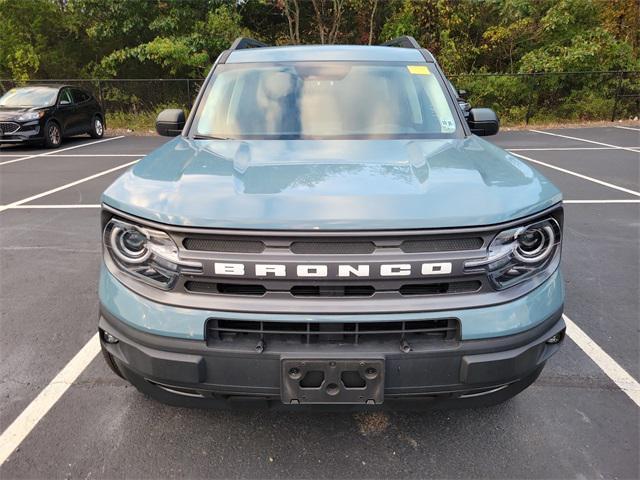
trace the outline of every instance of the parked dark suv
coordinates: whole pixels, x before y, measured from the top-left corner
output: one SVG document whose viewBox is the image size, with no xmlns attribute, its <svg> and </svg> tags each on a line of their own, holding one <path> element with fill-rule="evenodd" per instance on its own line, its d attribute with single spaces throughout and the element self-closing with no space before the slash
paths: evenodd
<svg viewBox="0 0 640 480">
<path fill-rule="evenodd" d="M 42 143 L 48 148 L 58 148 L 64 137 L 80 134 L 90 134 L 92 138 L 100 138 L 104 135 L 105 123 L 103 109 L 93 95 L 83 89 L 66 85 L 32 85 L 25 87 L 13 88 L 0 97 L 0 144 L 9 143 Z"/>
</svg>

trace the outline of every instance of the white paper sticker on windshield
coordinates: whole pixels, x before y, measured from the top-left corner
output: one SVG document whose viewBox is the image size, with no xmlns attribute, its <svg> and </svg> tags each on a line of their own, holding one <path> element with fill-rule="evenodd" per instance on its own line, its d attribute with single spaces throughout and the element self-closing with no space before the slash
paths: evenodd
<svg viewBox="0 0 640 480">
<path fill-rule="evenodd" d="M 447 119 L 442 119 L 441 122 L 442 132 L 445 133 L 450 133 L 455 131 L 455 124 L 453 120 Z"/>
</svg>

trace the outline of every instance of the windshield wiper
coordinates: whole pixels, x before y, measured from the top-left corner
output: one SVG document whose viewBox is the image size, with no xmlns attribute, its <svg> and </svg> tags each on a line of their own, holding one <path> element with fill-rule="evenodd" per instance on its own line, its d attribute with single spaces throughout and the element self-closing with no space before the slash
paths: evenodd
<svg viewBox="0 0 640 480">
<path fill-rule="evenodd" d="M 205 135 L 198 134 L 193 136 L 193 139 L 200 140 L 232 140 L 232 138 L 226 137 L 213 136 Z"/>
</svg>

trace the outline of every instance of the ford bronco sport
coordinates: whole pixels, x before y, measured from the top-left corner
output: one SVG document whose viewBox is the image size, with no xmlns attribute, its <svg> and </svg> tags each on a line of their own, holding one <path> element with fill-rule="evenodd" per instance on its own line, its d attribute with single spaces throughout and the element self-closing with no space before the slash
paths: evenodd
<svg viewBox="0 0 640 480">
<path fill-rule="evenodd" d="M 176 137 L 138 162 L 105 191 L 102 198 L 103 262 L 99 285 L 100 308 L 99 329 L 104 357 L 113 370 L 149 396 L 174 405 L 221 406 L 245 401 L 303 409 L 305 405 L 334 404 L 371 408 L 380 405 L 486 405 L 504 401 L 531 385 L 564 338 L 563 306 L 564 292 L 560 266 L 563 214 L 561 192 L 543 176 L 507 152 L 478 137 L 498 132 L 498 119 L 490 109 L 472 108 L 466 121 L 450 85 L 433 56 L 407 36 L 380 46 L 294 46 L 273 48 L 243 37 L 218 57 L 186 120 L 183 111 L 169 110 L 158 115 L 157 132 Z"/>
</svg>

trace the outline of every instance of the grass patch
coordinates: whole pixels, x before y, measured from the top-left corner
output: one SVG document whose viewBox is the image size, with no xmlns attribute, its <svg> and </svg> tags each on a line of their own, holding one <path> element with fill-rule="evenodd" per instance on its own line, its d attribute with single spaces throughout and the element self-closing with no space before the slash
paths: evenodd
<svg viewBox="0 0 640 480">
<path fill-rule="evenodd" d="M 145 112 L 134 114 L 135 113 L 119 112 L 106 112 L 106 121 L 109 129 L 140 133 L 155 132 L 155 120 L 158 114 L 161 110 L 157 112 Z"/>
</svg>

